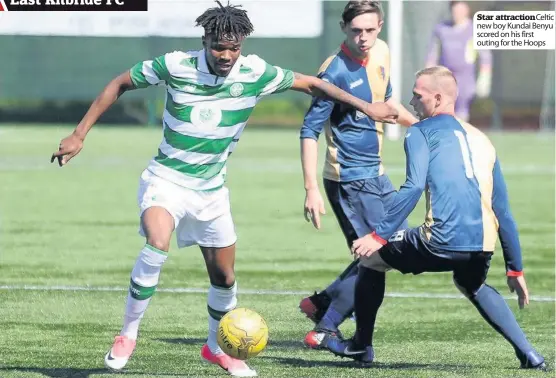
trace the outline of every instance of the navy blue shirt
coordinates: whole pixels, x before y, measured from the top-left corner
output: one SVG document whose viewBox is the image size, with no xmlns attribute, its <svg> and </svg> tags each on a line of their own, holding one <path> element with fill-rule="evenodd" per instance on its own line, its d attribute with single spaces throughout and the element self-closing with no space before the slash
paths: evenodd
<svg viewBox="0 0 556 378">
<path fill-rule="evenodd" d="M 317 139 L 324 129 L 326 135 L 327 149 L 325 166 L 323 177 L 330 180 L 344 182 L 376 177 L 383 173 L 381 158 L 383 127 L 382 123 L 376 123 L 366 115 L 349 106 L 336 103 L 326 98 L 314 98 L 305 118 L 300 134 L 301 138 Z M 347 92 L 367 102 L 383 102 L 389 99 L 392 93 L 389 77 L 389 53 L 387 44 L 378 39 L 370 51 L 368 59 L 362 61 L 352 56 L 344 44 L 338 53 L 328 58 L 321 67 L 318 77 L 335 85 Z"/>
</svg>

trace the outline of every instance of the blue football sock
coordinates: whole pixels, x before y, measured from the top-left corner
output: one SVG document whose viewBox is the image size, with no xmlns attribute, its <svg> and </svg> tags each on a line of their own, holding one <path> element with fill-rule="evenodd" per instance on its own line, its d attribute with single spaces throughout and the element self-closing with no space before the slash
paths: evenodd
<svg viewBox="0 0 556 378">
<path fill-rule="evenodd" d="M 519 357 L 524 356 L 525 354 L 534 350 L 516 320 L 511 310 L 502 296 L 493 288 L 485 284 L 477 292 L 470 300 L 475 306 L 486 321 L 512 345 Z"/>
<path fill-rule="evenodd" d="M 344 280 L 348 279 L 348 278 L 356 276 L 358 269 L 357 269 L 359 260 L 355 260 L 349 264 L 343 272 L 337 277 L 335 281 L 328 286 L 324 291 L 330 298 L 334 298 L 340 295 L 343 295 L 341 286 Z"/>
<path fill-rule="evenodd" d="M 334 308 L 330 306 L 323 317 L 319 323 L 317 327 L 319 329 L 323 329 L 334 332 L 338 331 L 338 326 L 342 323 L 345 317 Z"/>
<path fill-rule="evenodd" d="M 341 281 L 337 288 L 336 295 L 332 300 L 328 309 L 321 321 L 317 326 L 317 328 L 325 329 L 335 331 L 345 319 L 347 319 L 353 311 L 354 307 L 354 299 L 355 283 L 358 276 L 353 274 Z"/>
</svg>

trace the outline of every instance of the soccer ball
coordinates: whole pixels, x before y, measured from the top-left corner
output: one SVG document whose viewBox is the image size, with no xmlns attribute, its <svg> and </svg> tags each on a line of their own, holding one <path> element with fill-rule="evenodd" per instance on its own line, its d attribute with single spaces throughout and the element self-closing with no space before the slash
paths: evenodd
<svg viewBox="0 0 556 378">
<path fill-rule="evenodd" d="M 231 357 L 243 360 L 257 356 L 266 347 L 268 339 L 268 328 L 264 319 L 256 312 L 252 310 L 244 308 L 236 308 L 223 316 L 219 324 L 217 336 L 217 341 L 221 349 Z"/>
</svg>

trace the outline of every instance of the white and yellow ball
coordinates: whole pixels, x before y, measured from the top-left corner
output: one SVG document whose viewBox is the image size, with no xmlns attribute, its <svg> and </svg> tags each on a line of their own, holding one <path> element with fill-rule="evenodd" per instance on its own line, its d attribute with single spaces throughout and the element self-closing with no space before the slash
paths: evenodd
<svg viewBox="0 0 556 378">
<path fill-rule="evenodd" d="M 230 356 L 242 360 L 246 360 L 256 356 L 265 349 L 268 341 L 268 328 L 264 319 L 256 312 L 252 310 L 244 308 L 237 308 L 224 315 L 220 321 L 217 336 L 217 341 L 221 349 Z"/>
</svg>

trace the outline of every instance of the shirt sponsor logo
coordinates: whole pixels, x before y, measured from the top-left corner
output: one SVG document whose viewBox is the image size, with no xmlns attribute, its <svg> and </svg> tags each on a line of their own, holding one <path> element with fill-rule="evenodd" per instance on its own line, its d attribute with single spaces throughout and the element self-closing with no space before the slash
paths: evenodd
<svg viewBox="0 0 556 378">
<path fill-rule="evenodd" d="M 362 83 L 363 85 L 363 79 L 359 79 L 356 81 L 351 83 L 350 85 L 350 89 L 353 89 L 361 85 Z"/>
</svg>

